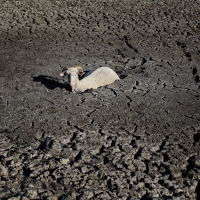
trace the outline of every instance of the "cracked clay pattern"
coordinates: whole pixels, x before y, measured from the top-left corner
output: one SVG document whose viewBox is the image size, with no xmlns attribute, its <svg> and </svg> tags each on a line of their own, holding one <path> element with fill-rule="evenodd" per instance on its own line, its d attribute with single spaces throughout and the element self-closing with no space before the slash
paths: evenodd
<svg viewBox="0 0 200 200">
<path fill-rule="evenodd" d="M 45 199 L 54 200 L 74 199 L 79 200 L 93 199 L 114 200 L 167 200 L 200 199 L 200 34 L 200 6 L 198 1 L 163 1 L 141 1 L 137 0 L 109 1 L 64 1 L 60 0 L 34 1 L 27 0 L 11 1 L 1 0 L 0 5 L 1 10 L 0 15 L 0 199 L 17 200 Z M 121 79 L 109 85 L 77 94 L 72 93 L 66 79 L 60 78 L 61 67 L 80 65 L 85 70 L 106 66 L 114 70 Z"/>
</svg>

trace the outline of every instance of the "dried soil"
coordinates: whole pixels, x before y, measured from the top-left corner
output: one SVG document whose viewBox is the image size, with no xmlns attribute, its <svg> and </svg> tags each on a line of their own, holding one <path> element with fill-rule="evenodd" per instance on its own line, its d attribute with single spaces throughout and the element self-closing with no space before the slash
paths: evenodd
<svg viewBox="0 0 200 200">
<path fill-rule="evenodd" d="M 200 5 L 198 1 L 146 0 L 103 1 L 99 2 L 91 0 L 85 1 L 38 0 L 34 1 L 27 0 L 9 1 L 1 0 L 0 8 L 0 122 L 0 199 L 49 199 L 53 200 L 76 199 L 120 199 L 125 200 L 200 199 L 200 64 Z M 72 93 L 66 79 L 59 77 L 62 67 L 80 65 L 86 70 L 107 65 L 119 74 L 121 80 L 105 87 L 79 94 Z"/>
</svg>

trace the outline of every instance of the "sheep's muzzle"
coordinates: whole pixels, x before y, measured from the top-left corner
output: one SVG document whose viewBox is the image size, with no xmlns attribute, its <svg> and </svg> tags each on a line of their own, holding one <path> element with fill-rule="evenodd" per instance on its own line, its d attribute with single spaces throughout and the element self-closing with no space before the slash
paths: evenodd
<svg viewBox="0 0 200 200">
<path fill-rule="evenodd" d="M 70 73 L 68 76 L 68 81 L 71 86 L 74 86 L 76 82 L 74 78 Z"/>
</svg>

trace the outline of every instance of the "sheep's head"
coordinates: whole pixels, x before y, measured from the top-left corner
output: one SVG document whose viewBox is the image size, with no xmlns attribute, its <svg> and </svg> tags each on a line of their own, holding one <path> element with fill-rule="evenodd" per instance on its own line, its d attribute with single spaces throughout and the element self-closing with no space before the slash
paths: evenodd
<svg viewBox="0 0 200 200">
<path fill-rule="evenodd" d="M 66 67 L 63 69 L 61 74 L 60 75 L 60 76 L 64 76 L 63 77 L 67 75 L 68 79 L 68 83 L 69 83 L 71 87 L 73 92 L 75 92 L 76 87 L 77 89 L 77 84 L 79 81 L 79 76 L 81 76 L 85 74 L 85 73 L 81 67 L 80 66 L 76 66 L 74 67 L 69 67 L 71 68 Z"/>
</svg>

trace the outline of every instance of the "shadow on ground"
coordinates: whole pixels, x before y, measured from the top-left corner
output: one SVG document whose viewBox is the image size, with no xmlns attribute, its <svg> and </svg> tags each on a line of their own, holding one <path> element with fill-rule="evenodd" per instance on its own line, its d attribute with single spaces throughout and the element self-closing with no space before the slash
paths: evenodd
<svg viewBox="0 0 200 200">
<path fill-rule="evenodd" d="M 37 76 L 33 77 L 33 81 L 36 82 L 41 82 L 41 84 L 45 85 L 45 87 L 51 90 L 54 90 L 56 88 L 62 88 L 60 89 L 64 88 L 69 91 L 71 91 L 70 85 L 68 84 L 61 83 L 57 80 L 54 78 L 50 76 L 42 75 Z"/>
</svg>

